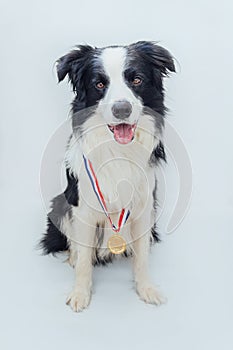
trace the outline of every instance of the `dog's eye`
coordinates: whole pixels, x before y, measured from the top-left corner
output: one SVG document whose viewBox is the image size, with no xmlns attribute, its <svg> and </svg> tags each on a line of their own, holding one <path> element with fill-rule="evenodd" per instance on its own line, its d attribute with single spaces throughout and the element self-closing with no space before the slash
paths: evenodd
<svg viewBox="0 0 233 350">
<path fill-rule="evenodd" d="M 132 82 L 133 85 L 136 86 L 140 85 L 142 83 L 142 79 L 139 77 L 135 77 Z"/>
<path fill-rule="evenodd" d="M 101 89 L 105 88 L 105 84 L 104 83 L 100 81 L 101 82 L 96 83 L 96 87 L 99 89 Z"/>
</svg>

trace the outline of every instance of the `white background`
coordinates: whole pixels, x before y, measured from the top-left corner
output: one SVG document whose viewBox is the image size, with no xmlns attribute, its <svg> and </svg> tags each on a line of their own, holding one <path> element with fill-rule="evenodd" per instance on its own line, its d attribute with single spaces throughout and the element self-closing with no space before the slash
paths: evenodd
<svg viewBox="0 0 233 350">
<path fill-rule="evenodd" d="M 148 1 L 48 1 L 5 1 L 1 0 L 1 63 L 0 67 L 1 127 L 1 171 L 0 176 L 1 198 L 1 300 L 1 334 L 0 343 L 2 349 L 106 349 L 167 349 L 194 350 L 214 349 L 231 350 L 233 345 L 231 332 L 233 317 L 232 249 L 233 245 L 232 216 L 233 202 L 232 179 L 233 172 L 232 161 L 232 80 L 232 61 L 233 57 L 232 36 L 232 1 Z M 72 95 L 66 83 L 57 86 L 53 68 L 54 61 L 76 44 L 87 43 L 98 46 L 114 44 L 124 44 L 144 39 L 157 40 L 172 52 L 179 62 L 178 73 L 167 82 L 167 104 L 170 109 L 168 118 L 182 138 L 190 155 L 193 167 L 194 185 L 192 201 L 188 215 L 174 233 L 163 237 L 163 243 L 153 248 L 150 261 L 152 278 L 161 288 L 168 298 L 168 303 L 161 307 L 146 305 L 138 299 L 133 288 L 130 261 L 115 263 L 107 268 L 96 268 L 94 274 L 94 293 L 89 309 L 80 314 L 75 314 L 65 304 L 65 299 L 73 284 L 73 272 L 69 266 L 51 257 L 41 257 L 35 246 L 45 228 L 45 213 L 40 196 L 39 183 L 40 161 L 45 147 L 51 135 L 67 116 Z M 170 193 L 172 197 L 177 185 L 175 178 Z"/>
</svg>

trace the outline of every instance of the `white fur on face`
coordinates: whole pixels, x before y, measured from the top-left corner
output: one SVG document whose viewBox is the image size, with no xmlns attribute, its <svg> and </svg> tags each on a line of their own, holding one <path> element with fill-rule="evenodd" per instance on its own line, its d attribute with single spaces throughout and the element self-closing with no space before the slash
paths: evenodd
<svg viewBox="0 0 233 350">
<path fill-rule="evenodd" d="M 102 62 L 105 72 L 108 77 L 110 81 L 106 94 L 100 102 L 97 110 L 104 118 L 107 124 L 119 123 L 119 119 L 115 118 L 112 112 L 112 107 L 115 102 L 121 100 L 125 100 L 131 103 L 132 107 L 132 111 L 131 115 L 127 119 L 127 123 L 133 124 L 137 122 L 142 112 L 142 105 L 140 101 L 133 93 L 127 85 L 124 79 L 123 74 L 125 69 L 126 53 L 126 49 L 122 47 L 116 47 L 112 48 L 106 48 L 103 52 L 100 58 Z"/>
</svg>

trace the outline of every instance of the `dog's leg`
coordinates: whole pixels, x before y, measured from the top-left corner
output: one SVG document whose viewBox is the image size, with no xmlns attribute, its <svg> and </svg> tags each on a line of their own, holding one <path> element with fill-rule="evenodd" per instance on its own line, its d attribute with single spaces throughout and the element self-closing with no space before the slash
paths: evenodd
<svg viewBox="0 0 233 350">
<path fill-rule="evenodd" d="M 148 266 L 148 262 L 150 242 L 150 229 L 143 233 L 143 231 L 148 224 L 150 217 L 146 221 L 141 219 L 136 222 L 132 224 L 132 235 L 134 240 L 133 245 L 133 266 L 134 278 L 136 285 L 136 289 L 139 297 L 147 303 L 155 304 L 159 305 L 165 302 L 166 300 L 159 292 L 157 288 L 153 284 L 149 276 Z"/>
<path fill-rule="evenodd" d="M 70 244 L 69 251 L 69 256 L 67 260 L 65 261 L 68 262 L 70 266 L 74 268 L 76 263 L 77 257 L 77 249 L 75 247 L 74 248 L 72 244 Z"/>
<path fill-rule="evenodd" d="M 87 224 L 85 224 L 78 220 L 75 220 L 74 227 L 75 231 L 71 238 L 71 247 L 73 258 L 76 257 L 74 262 L 75 278 L 75 282 L 74 287 L 67 299 L 67 304 L 69 304 L 73 310 L 77 312 L 81 311 L 88 306 L 91 298 L 92 276 L 92 268 L 93 270 L 92 261 L 93 246 L 95 231 L 95 229 Z M 77 232 L 79 234 L 77 237 Z"/>
</svg>

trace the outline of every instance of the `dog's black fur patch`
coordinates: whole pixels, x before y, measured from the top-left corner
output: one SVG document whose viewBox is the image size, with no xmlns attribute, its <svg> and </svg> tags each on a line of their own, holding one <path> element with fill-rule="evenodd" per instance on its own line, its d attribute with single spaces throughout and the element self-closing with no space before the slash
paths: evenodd
<svg viewBox="0 0 233 350">
<path fill-rule="evenodd" d="M 85 121 L 93 115 L 98 101 L 103 98 L 107 90 L 108 84 L 109 82 L 102 65 L 100 61 L 96 59 L 101 53 L 103 49 L 94 48 L 88 45 L 78 45 L 77 48 L 61 58 L 57 62 L 57 69 L 59 82 L 63 80 L 67 74 L 75 93 L 75 97 L 72 103 L 72 127 L 74 132 L 79 131 Z M 105 89 L 96 89 L 96 83 L 101 80 L 105 85 Z"/>
<path fill-rule="evenodd" d="M 149 165 L 152 166 L 154 166 L 158 164 L 161 160 L 166 162 L 166 154 L 165 152 L 163 143 L 160 141 L 156 148 L 152 151 L 149 161 Z"/>
<path fill-rule="evenodd" d="M 79 197 L 78 194 L 78 179 L 76 179 L 70 169 L 66 169 L 67 185 L 66 189 L 63 194 L 57 196 L 52 200 L 51 205 L 51 211 L 48 215 L 47 220 L 47 230 L 40 242 L 40 246 L 43 250 L 44 254 L 55 254 L 69 249 L 69 244 L 66 237 L 61 230 L 61 222 L 64 216 L 68 215 L 70 220 L 72 220 L 72 206 L 78 206 Z"/>
<path fill-rule="evenodd" d="M 68 168 L 66 170 L 67 184 L 68 182 L 66 190 L 64 192 L 65 197 L 69 205 L 78 206 L 79 199 L 78 188 L 78 180 Z"/>
<path fill-rule="evenodd" d="M 154 223 L 154 225 L 151 230 L 152 237 L 151 242 L 151 244 L 155 243 L 159 243 L 161 240 L 159 236 L 159 233 L 157 232 L 156 223 Z"/>
<path fill-rule="evenodd" d="M 172 56 L 167 50 L 152 42 L 144 41 L 140 41 L 136 43 L 128 46 L 128 63 L 129 68 L 125 70 L 125 77 L 126 81 L 130 82 L 132 78 L 139 72 L 143 79 L 143 84 L 139 86 L 133 86 L 129 84 L 130 87 L 133 92 L 142 99 L 144 106 L 156 112 L 161 116 L 165 116 L 166 109 L 164 105 L 164 90 L 162 80 L 163 77 L 168 75 L 170 70 L 170 72 L 175 72 L 175 68 Z"/>
</svg>

